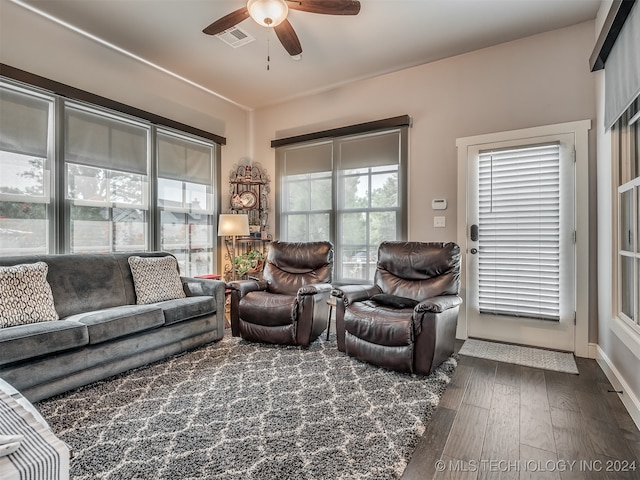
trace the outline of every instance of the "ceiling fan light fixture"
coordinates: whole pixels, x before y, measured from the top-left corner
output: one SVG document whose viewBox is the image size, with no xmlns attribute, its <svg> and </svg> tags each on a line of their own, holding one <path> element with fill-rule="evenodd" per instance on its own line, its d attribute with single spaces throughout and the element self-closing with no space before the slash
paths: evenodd
<svg viewBox="0 0 640 480">
<path fill-rule="evenodd" d="M 286 18 L 289 10 L 288 6 L 284 0 L 249 0 L 247 6 L 250 17 L 259 24 L 266 27 L 274 27 L 283 22 Z"/>
</svg>

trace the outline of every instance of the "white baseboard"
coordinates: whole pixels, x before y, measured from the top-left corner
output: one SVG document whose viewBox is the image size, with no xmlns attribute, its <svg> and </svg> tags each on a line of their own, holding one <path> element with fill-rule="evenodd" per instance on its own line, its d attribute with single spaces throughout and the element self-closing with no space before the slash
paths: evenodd
<svg viewBox="0 0 640 480">
<path fill-rule="evenodd" d="M 597 354 L 599 348 L 598 344 L 594 343 L 589 343 L 588 346 L 588 356 L 587 358 L 593 359 L 597 359 L 598 355 L 598 352 Z"/>
<path fill-rule="evenodd" d="M 624 405 L 638 428 L 640 429 L 640 401 L 634 392 L 630 388 L 624 379 L 605 353 L 598 345 L 595 345 L 596 349 L 596 360 L 611 383 L 614 388 L 623 392 L 622 394 L 618 394 Z"/>
</svg>

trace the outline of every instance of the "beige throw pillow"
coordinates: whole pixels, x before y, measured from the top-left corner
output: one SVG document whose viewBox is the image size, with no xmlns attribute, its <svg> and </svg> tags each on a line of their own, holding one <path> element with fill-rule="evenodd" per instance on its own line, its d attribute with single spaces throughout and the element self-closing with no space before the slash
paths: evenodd
<svg viewBox="0 0 640 480">
<path fill-rule="evenodd" d="M 0 328 L 15 326 L 46 321 L 58 320 L 60 316 L 56 313 L 51 287 L 47 281 L 48 265 L 42 261 L 32 264 L 22 264 L 11 266 L 0 266 Z"/>
<path fill-rule="evenodd" d="M 151 257 L 129 256 L 128 261 L 132 272 L 137 300 L 137 304 L 146 304 L 186 297 L 179 274 L 177 262 L 175 258 L 171 256 L 159 257 Z"/>
</svg>

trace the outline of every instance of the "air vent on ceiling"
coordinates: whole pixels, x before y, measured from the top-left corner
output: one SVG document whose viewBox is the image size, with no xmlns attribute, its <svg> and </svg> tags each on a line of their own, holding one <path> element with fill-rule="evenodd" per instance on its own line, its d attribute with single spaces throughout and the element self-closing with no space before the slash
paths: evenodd
<svg viewBox="0 0 640 480">
<path fill-rule="evenodd" d="M 250 35 L 250 34 L 240 28 L 235 26 L 215 36 L 232 47 L 237 48 L 252 42 L 256 39 Z"/>
</svg>

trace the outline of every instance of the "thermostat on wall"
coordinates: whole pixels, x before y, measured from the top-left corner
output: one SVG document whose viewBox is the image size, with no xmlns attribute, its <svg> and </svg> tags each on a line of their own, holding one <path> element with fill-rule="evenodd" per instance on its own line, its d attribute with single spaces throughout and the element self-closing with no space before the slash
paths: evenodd
<svg viewBox="0 0 640 480">
<path fill-rule="evenodd" d="M 432 209 L 435 210 L 445 210 L 447 207 L 447 203 L 446 199 L 433 199 L 432 202 Z"/>
</svg>

